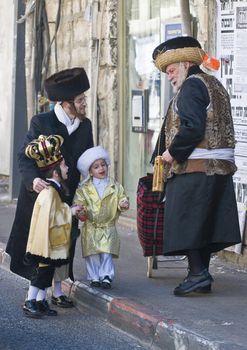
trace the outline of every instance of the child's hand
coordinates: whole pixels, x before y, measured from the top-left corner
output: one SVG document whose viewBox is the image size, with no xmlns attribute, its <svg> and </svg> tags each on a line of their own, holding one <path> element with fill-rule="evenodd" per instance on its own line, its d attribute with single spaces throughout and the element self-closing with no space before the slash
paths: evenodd
<svg viewBox="0 0 247 350">
<path fill-rule="evenodd" d="M 75 216 L 81 211 L 83 207 L 80 205 L 74 205 L 71 207 L 72 215 Z"/>
<path fill-rule="evenodd" d="M 87 211 L 85 207 L 81 207 L 79 212 L 77 214 L 77 218 L 81 221 L 83 222 L 87 220 Z"/>
<path fill-rule="evenodd" d="M 119 204 L 121 209 L 129 209 L 129 201 L 126 199 L 122 200 L 121 200 Z"/>
</svg>

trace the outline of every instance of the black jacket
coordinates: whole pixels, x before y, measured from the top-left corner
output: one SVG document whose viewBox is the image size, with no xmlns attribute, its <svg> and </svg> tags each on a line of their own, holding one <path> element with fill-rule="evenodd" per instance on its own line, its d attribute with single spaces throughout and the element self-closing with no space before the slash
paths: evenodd
<svg viewBox="0 0 247 350">
<path fill-rule="evenodd" d="M 28 143 L 34 139 L 36 139 L 41 135 L 47 135 L 56 134 L 61 135 L 64 139 L 64 143 L 60 148 L 66 163 L 69 168 L 69 176 L 67 184 L 70 191 L 70 195 L 66 201 L 70 206 L 72 202 L 74 194 L 80 178 L 80 174 L 76 168 L 77 160 L 84 151 L 93 146 L 92 126 L 90 120 L 86 118 L 80 124 L 77 130 L 70 135 L 68 134 L 67 129 L 57 118 L 54 111 L 40 114 L 34 116 L 31 121 L 30 127 L 24 140 L 23 146 L 18 154 L 19 166 L 20 172 L 22 177 L 22 181 L 16 209 L 15 217 L 10 236 L 7 244 L 6 251 L 11 257 L 10 270 L 26 278 L 30 278 L 32 272 L 30 267 L 23 264 L 23 258 L 25 254 L 33 206 L 37 196 L 32 190 L 33 179 L 37 177 L 43 177 L 37 166 L 35 161 L 25 156 L 25 148 Z"/>
<path fill-rule="evenodd" d="M 174 138 L 170 147 L 169 146 L 169 151 L 172 157 L 179 163 L 184 162 L 189 156 L 199 142 L 203 139 L 205 131 L 207 114 L 207 107 L 210 101 L 207 89 L 204 83 L 198 79 L 187 79 L 183 84 L 177 98 L 177 106 L 181 124 L 179 131 Z M 158 147 L 159 143 L 159 139 L 158 139 L 150 162 L 153 164 L 156 156 L 161 155 L 165 150 L 165 132 L 166 116 L 160 132 L 160 147 Z M 196 64 L 195 66 L 190 67 L 188 73 L 188 77 L 194 74 L 202 73 L 201 69 Z"/>
</svg>

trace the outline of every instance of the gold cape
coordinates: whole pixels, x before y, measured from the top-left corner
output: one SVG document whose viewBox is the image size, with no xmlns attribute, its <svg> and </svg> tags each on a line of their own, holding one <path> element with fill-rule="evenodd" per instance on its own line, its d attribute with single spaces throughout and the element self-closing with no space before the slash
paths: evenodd
<svg viewBox="0 0 247 350">
<path fill-rule="evenodd" d="M 62 201 L 57 191 L 51 185 L 48 188 L 41 191 L 36 200 L 33 210 L 29 234 L 27 245 L 26 252 L 35 255 L 54 260 L 61 259 L 67 259 L 69 254 L 71 225 L 72 215 L 70 207 Z"/>
</svg>

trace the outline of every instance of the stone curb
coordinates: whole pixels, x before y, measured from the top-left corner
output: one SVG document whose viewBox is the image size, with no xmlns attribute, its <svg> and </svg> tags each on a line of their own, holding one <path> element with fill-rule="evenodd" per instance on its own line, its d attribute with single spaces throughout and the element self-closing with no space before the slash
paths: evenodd
<svg viewBox="0 0 247 350">
<path fill-rule="evenodd" d="M 205 338 L 180 325 L 171 319 L 165 319 L 145 306 L 136 303 L 126 298 L 115 298 L 108 295 L 97 289 L 93 288 L 82 282 L 77 281 L 73 282 L 69 279 L 63 282 L 63 291 L 73 299 L 78 309 L 85 307 L 91 309 L 100 316 L 104 318 L 114 326 L 127 333 L 137 338 L 151 350 L 161 349 L 174 350 L 246 350 L 246 348 L 236 344 L 214 341 Z M 0 242 L 0 264 L 2 268 L 9 270 L 9 256 L 5 252 L 5 245 Z"/>
<path fill-rule="evenodd" d="M 78 281 L 74 282 L 68 280 L 63 282 L 63 289 L 75 302 L 78 308 L 83 307 L 91 308 L 98 313 L 114 326 L 137 338 L 150 349 L 182 350 L 247 350 L 241 346 L 234 344 L 209 340 L 180 325 L 173 320 L 169 319 L 165 319 L 151 310 L 144 306 L 133 302 L 126 298 L 115 298 L 103 293 L 99 290 L 90 287 L 84 283 Z"/>
</svg>

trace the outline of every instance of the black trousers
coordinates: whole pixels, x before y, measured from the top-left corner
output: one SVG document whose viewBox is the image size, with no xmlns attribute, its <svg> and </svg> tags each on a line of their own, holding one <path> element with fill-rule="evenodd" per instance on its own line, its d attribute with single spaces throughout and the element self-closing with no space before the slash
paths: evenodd
<svg viewBox="0 0 247 350">
<path fill-rule="evenodd" d="M 31 285 L 43 290 L 51 286 L 52 284 L 52 280 L 54 275 L 55 267 L 49 265 L 47 266 L 41 267 L 37 267 L 35 270 L 34 274 L 31 277 Z"/>
<path fill-rule="evenodd" d="M 195 273 L 199 273 L 206 268 L 207 269 L 209 269 L 210 259 L 211 254 L 209 250 L 206 248 L 202 249 L 198 249 L 190 250 L 185 251 L 186 256 L 187 254 L 188 260 L 188 265 L 190 272 Z"/>
</svg>

